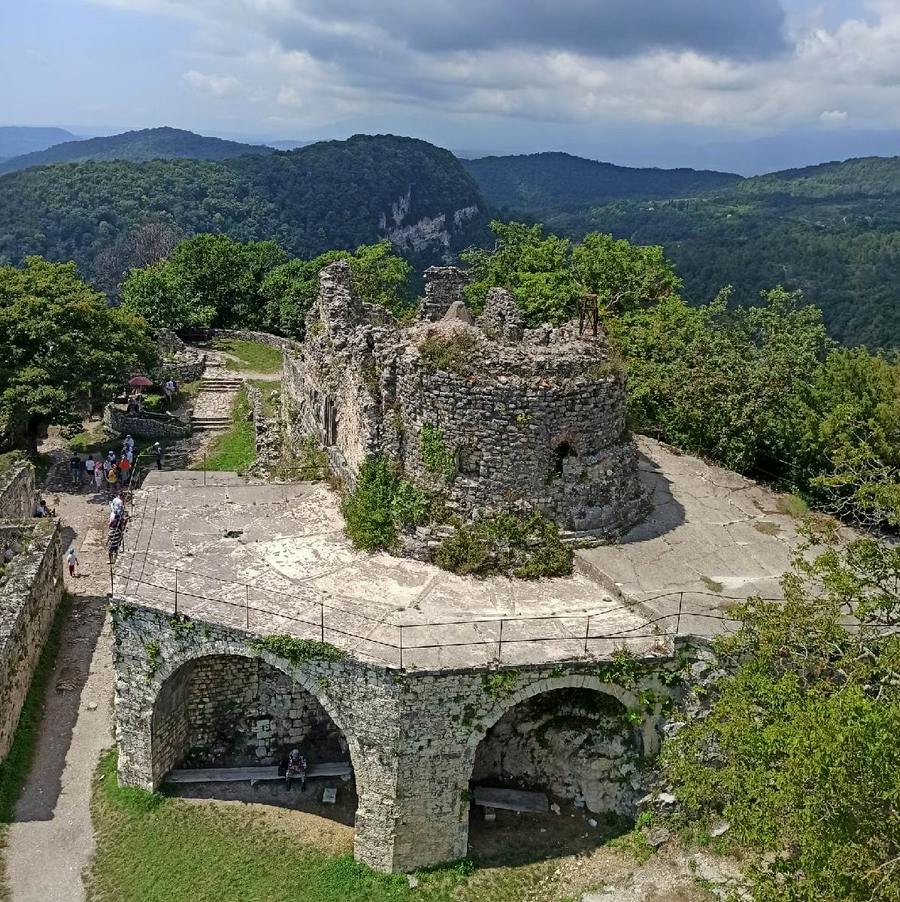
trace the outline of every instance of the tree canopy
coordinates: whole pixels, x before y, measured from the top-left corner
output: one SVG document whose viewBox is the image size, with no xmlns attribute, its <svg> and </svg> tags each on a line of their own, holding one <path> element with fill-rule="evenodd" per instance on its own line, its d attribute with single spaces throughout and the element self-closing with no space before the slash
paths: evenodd
<svg viewBox="0 0 900 902">
<path fill-rule="evenodd" d="M 729 827 L 720 844 L 742 856 L 755 902 L 897 902 L 900 898 L 900 744 L 900 635 L 883 628 L 900 626 L 900 551 L 871 539 L 858 539 L 843 550 L 828 546 L 811 562 L 799 556 L 793 572 L 784 578 L 785 602 L 748 601 L 733 614 L 740 622 L 739 632 L 714 644 L 724 676 L 703 691 L 710 698 L 708 715 L 694 718 L 663 746 L 664 771 L 681 804 L 684 820 L 699 834 L 723 817 Z M 852 613 L 857 626 L 849 629 L 847 616 Z"/>
<path fill-rule="evenodd" d="M 0 359 L 0 433 L 10 445 L 34 449 L 39 432 L 47 423 L 80 423 L 84 406 L 104 400 L 120 389 L 133 370 L 145 370 L 156 362 L 156 345 L 149 336 L 144 321 L 127 311 L 108 307 L 105 297 L 91 288 L 79 277 L 74 263 L 60 264 L 30 256 L 22 268 L 0 266 L 0 345 L 5 350 Z"/>
<path fill-rule="evenodd" d="M 350 262 L 356 291 L 365 301 L 383 305 L 400 316 L 410 305 L 408 293 L 409 263 L 394 254 L 388 242 L 361 246 L 354 252 L 333 250 L 310 260 L 291 259 L 275 242 L 238 242 L 224 235 L 200 234 L 180 242 L 168 259 L 130 270 L 121 288 L 124 307 L 146 319 L 153 326 L 177 330 L 200 327 L 266 330 L 297 338 L 303 337 L 305 317 L 317 294 L 319 271 L 329 263 L 343 258 Z"/>
</svg>

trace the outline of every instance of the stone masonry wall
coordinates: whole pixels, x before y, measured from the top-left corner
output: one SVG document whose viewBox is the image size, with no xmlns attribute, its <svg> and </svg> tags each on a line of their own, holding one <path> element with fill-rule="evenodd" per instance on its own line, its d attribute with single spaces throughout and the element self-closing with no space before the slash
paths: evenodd
<svg viewBox="0 0 900 902">
<path fill-rule="evenodd" d="M 4 548 L 16 554 L 6 562 L 0 577 L 0 762 L 4 759 L 9 749 L 34 670 L 52 624 L 56 610 L 63 593 L 62 552 L 58 522 L 41 520 L 26 522 L 5 522 L 0 525 L 0 536 Z"/>
<path fill-rule="evenodd" d="M 309 312 L 306 342 L 286 356 L 283 382 L 289 441 L 296 444 L 304 435 L 315 434 L 328 453 L 333 469 L 351 484 L 368 454 L 385 453 L 398 461 L 411 481 L 440 497 L 449 512 L 469 520 L 504 511 L 541 511 L 575 539 L 608 538 L 630 528 L 650 507 L 638 478 L 637 453 L 625 422 L 625 376 L 603 337 L 581 336 L 574 327 L 525 329 L 523 317 L 510 293 L 492 288 L 478 324 L 460 300 L 466 274 L 451 267 L 432 268 L 420 320 L 401 326 L 385 311 L 363 303 L 352 291 L 349 265 L 339 262 L 323 268 L 317 305 Z M 436 464 L 423 439 L 425 432 L 442 445 L 443 462 Z"/>
<path fill-rule="evenodd" d="M 111 403 L 105 407 L 103 417 L 104 426 L 110 431 L 123 435 L 130 434 L 134 436 L 154 438 L 166 437 L 171 438 L 184 438 L 191 434 L 191 426 L 172 417 L 145 414 L 140 416 L 127 416 L 124 408 Z"/>
<path fill-rule="evenodd" d="M 658 673 L 671 665 L 658 659 L 627 688 L 609 682 L 601 663 L 560 664 L 501 671 L 396 672 L 347 658 L 334 661 L 311 657 L 295 665 L 255 646 L 253 634 L 205 623 L 176 623 L 168 613 L 120 603 L 113 606 L 116 677 L 116 718 L 119 747 L 119 778 L 124 784 L 155 788 L 187 752 L 192 719 L 199 715 L 204 691 L 215 710 L 218 690 L 199 688 L 193 702 L 189 676 L 200 663 L 226 656 L 267 665 L 315 698 L 344 737 L 353 764 L 358 799 L 355 846 L 356 857 L 381 871 L 406 871 L 460 857 L 467 853 L 470 784 L 480 739 L 514 706 L 544 692 L 568 688 L 596 690 L 616 698 L 628 711 L 640 713 L 640 743 L 646 757 L 657 753 L 663 699 L 668 692 Z M 281 708 L 291 722 L 307 720 L 308 714 L 295 705 L 297 689 L 288 694 L 280 682 Z M 227 721 L 238 702 L 234 681 L 226 713 Z M 649 689 L 657 693 L 652 704 L 638 694 Z"/>
<path fill-rule="evenodd" d="M 34 472 L 33 468 L 29 462 L 23 460 L 13 464 L 4 474 L 0 474 L 0 519 L 14 520 L 31 518 L 35 505 Z"/>
</svg>

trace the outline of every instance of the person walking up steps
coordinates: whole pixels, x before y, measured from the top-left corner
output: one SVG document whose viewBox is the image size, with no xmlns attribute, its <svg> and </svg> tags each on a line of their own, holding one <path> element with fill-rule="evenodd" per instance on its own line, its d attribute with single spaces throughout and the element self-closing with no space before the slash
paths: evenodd
<svg viewBox="0 0 900 902">
<path fill-rule="evenodd" d="M 156 465 L 157 470 L 162 470 L 162 463 L 163 449 L 158 441 L 153 444 L 153 451 L 155 459 Z"/>
<path fill-rule="evenodd" d="M 67 552 L 66 560 L 70 577 L 77 578 L 77 574 L 76 571 L 79 564 L 75 548 L 72 545 Z"/>
</svg>

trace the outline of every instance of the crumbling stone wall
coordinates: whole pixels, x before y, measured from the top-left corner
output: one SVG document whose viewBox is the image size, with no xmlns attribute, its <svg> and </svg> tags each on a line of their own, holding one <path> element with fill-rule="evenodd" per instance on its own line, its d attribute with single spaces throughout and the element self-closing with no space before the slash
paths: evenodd
<svg viewBox="0 0 900 902">
<path fill-rule="evenodd" d="M 283 672 L 256 658 L 215 655 L 198 659 L 190 666 L 184 703 L 189 727 L 187 756 L 192 766 L 236 766 L 277 764 L 292 747 L 300 747 L 311 762 L 326 760 L 346 760 L 348 755 L 345 742 L 331 719 L 313 695 L 295 683 Z"/>
<path fill-rule="evenodd" d="M 54 521 L 0 522 L 0 549 L 2 556 L 0 579 L 0 762 L 4 759 L 9 749 L 34 670 L 52 624 L 56 610 L 63 593 L 62 554 L 58 523 Z"/>
<path fill-rule="evenodd" d="M 627 718 L 627 711 L 621 702 L 603 693 L 586 690 L 563 689 L 537 696 L 507 711 L 485 736 L 478 747 L 472 778 L 474 783 L 511 785 L 531 789 L 542 787 L 550 794 L 564 799 L 581 802 L 592 812 L 633 816 L 645 786 L 641 763 L 641 736 Z"/>
<path fill-rule="evenodd" d="M 15 463 L 4 473 L 0 474 L 0 520 L 6 520 L 29 519 L 33 514 L 35 498 L 34 479 L 34 470 L 29 462 L 23 460 Z"/>
<path fill-rule="evenodd" d="M 453 267 L 432 268 L 419 321 L 401 326 L 386 311 L 363 303 L 352 291 L 349 265 L 339 261 L 322 270 L 318 302 L 308 318 L 306 342 L 286 359 L 284 387 L 291 442 L 313 432 L 324 445 L 334 469 L 351 483 L 368 454 L 385 453 L 397 459 L 413 482 L 441 496 L 450 512 L 469 519 L 504 511 L 541 511 L 574 537 L 603 538 L 625 531 L 645 514 L 649 504 L 638 479 L 637 452 L 625 424 L 625 375 L 604 338 L 579 336 L 575 327 L 526 329 L 520 309 L 507 291 L 492 288 L 482 317 L 476 323 L 461 300 L 466 275 Z M 422 439 L 425 432 L 442 446 L 441 460 L 437 463 Z"/>
<path fill-rule="evenodd" d="M 289 714 L 296 693 L 301 690 L 315 698 L 345 738 L 354 770 L 358 799 L 355 846 L 357 858 L 385 872 L 413 870 L 467 854 L 470 783 L 480 741 L 510 709 L 538 695 L 560 689 L 592 689 L 615 697 L 639 722 L 640 744 L 645 757 L 656 754 L 662 722 L 662 699 L 669 691 L 653 669 L 626 688 L 609 682 L 600 663 L 561 663 L 494 672 L 478 669 L 437 672 L 397 672 L 353 659 L 327 660 L 312 656 L 296 665 L 258 648 L 253 634 L 213 624 L 178 625 L 164 612 L 117 602 L 113 609 L 116 677 L 116 710 L 120 782 L 154 789 L 187 750 L 192 718 L 212 716 L 202 705 L 217 705 L 215 690 L 198 686 L 194 702 L 188 674 L 210 655 L 252 660 L 284 675 L 295 687 L 287 701 L 281 676 L 276 679 L 291 723 L 307 720 L 307 709 L 296 719 Z M 227 720 L 239 694 L 236 675 L 231 682 Z M 641 693 L 651 688 L 659 698 L 649 705 Z M 668 668 L 668 660 L 653 660 L 653 667 Z"/>
</svg>

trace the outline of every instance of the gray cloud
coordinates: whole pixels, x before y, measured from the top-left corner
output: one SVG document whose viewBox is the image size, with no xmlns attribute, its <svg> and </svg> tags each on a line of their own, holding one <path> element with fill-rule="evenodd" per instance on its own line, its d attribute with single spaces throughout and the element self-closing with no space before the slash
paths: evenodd
<svg viewBox="0 0 900 902">
<path fill-rule="evenodd" d="M 345 38 L 356 36 L 364 44 L 376 34 L 419 52 L 475 51 L 513 47 L 566 50 L 591 56 L 622 57 L 637 55 L 652 50 L 690 50 L 711 56 L 744 59 L 770 58 L 786 49 L 785 13 L 779 0 L 555 0 L 369 0 L 296 0 L 288 5 L 300 19 L 296 27 L 280 33 L 280 39 L 292 46 L 308 46 L 328 34 Z"/>
</svg>

